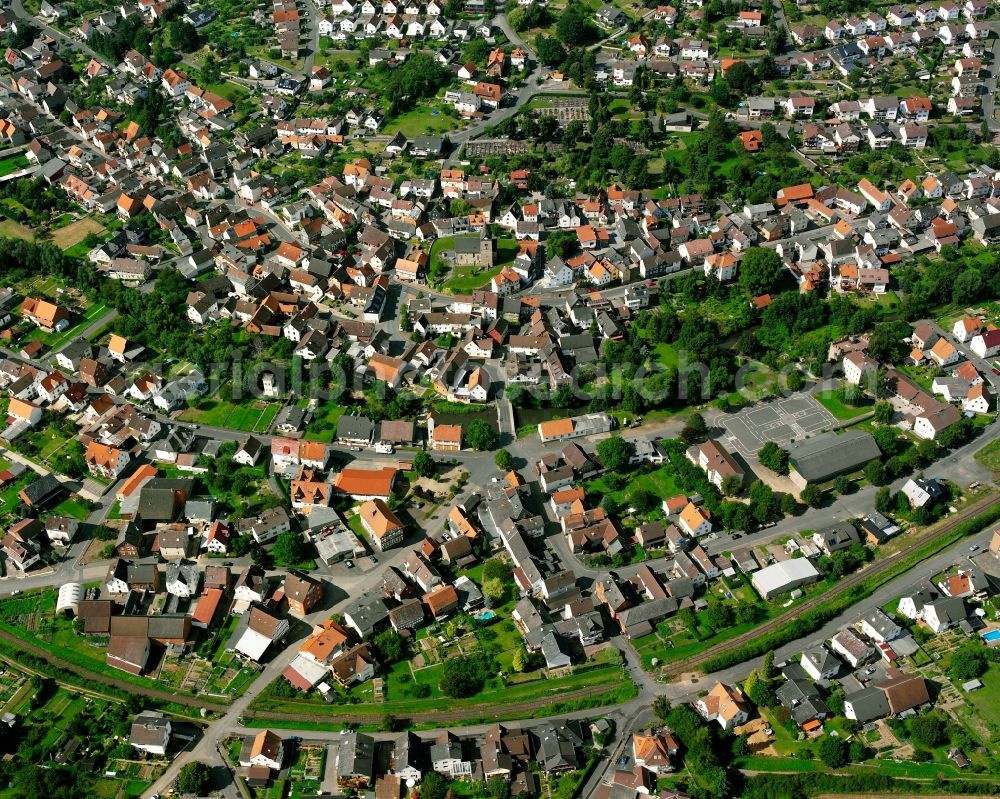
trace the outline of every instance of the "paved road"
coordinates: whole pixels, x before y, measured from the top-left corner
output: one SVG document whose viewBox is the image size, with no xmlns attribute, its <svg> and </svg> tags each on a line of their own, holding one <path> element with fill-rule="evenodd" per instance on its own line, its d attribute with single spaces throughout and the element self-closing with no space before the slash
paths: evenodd
<svg viewBox="0 0 1000 799">
<path fill-rule="evenodd" d="M 76 50 L 101 63 L 110 69 L 114 70 L 114 65 L 109 65 L 105 58 L 83 42 L 66 34 L 50 25 L 26 10 L 23 4 L 23 0 L 12 0 L 11 7 L 16 16 L 30 20 L 43 31 L 58 40 L 71 49 Z"/>
<path fill-rule="evenodd" d="M 963 343 L 954 338 L 951 331 L 946 331 L 934 320 L 921 320 L 927 324 L 939 335 L 951 343 L 980 373 L 989 383 L 992 390 L 991 392 L 995 397 L 1000 390 L 1000 377 L 993 372 L 994 366 L 992 360 L 984 359 L 975 354 L 967 343 Z"/>
</svg>

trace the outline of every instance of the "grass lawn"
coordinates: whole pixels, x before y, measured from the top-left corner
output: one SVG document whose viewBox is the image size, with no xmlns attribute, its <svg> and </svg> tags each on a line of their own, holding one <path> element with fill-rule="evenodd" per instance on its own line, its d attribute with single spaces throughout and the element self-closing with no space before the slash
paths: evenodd
<svg viewBox="0 0 1000 799">
<path fill-rule="evenodd" d="M 442 289 L 447 292 L 460 295 L 470 293 L 485 286 L 495 276 L 504 268 L 499 264 L 490 269 L 486 270 L 474 265 L 456 266 L 451 277 L 442 285 Z"/>
<path fill-rule="evenodd" d="M 842 421 L 850 420 L 867 412 L 872 409 L 871 403 L 867 401 L 861 405 L 855 406 L 847 405 L 838 394 L 834 392 L 823 391 L 812 395 L 816 400 L 834 416 L 837 420 Z"/>
<path fill-rule="evenodd" d="M 35 340 L 39 340 L 48 347 L 52 349 L 57 349 L 67 342 L 80 335 L 84 329 L 109 311 L 109 307 L 103 303 L 97 303 L 87 308 L 82 316 L 78 315 L 74 318 L 79 320 L 76 324 L 61 332 L 48 333 L 36 327 L 27 334 L 24 339 L 25 343 Z"/>
<path fill-rule="evenodd" d="M 422 107 L 405 113 L 388 122 L 382 132 L 390 136 L 400 131 L 409 138 L 422 135 L 440 134 L 455 130 L 458 123 L 455 118 L 442 112 L 438 109 Z"/>
<path fill-rule="evenodd" d="M 652 349 L 652 358 L 659 364 L 664 367 L 671 368 L 676 368 L 678 364 L 679 358 L 677 348 L 675 344 L 660 342 Z"/>
<path fill-rule="evenodd" d="M 255 399 L 240 403 L 236 403 L 213 399 L 204 399 L 196 406 L 185 410 L 179 415 L 180 420 L 217 427 L 223 427 L 250 432 L 264 433 L 280 409 L 280 405 L 276 403 L 268 403 Z"/>
<path fill-rule="evenodd" d="M 806 760 L 790 757 L 775 757 L 763 755 L 761 756 L 746 756 L 738 759 L 735 764 L 739 768 L 753 771 L 772 772 L 798 772 L 816 772 L 825 770 L 823 764 L 817 761 Z"/>
<path fill-rule="evenodd" d="M 483 629 L 496 633 L 487 645 L 497 650 L 497 664 L 510 675 L 507 680 L 491 676 L 478 696 L 466 699 L 448 699 L 448 710 L 464 708 L 492 713 L 508 704 L 546 699 L 558 700 L 560 695 L 583 689 L 613 686 L 634 688 L 622 676 L 622 668 L 615 651 L 604 650 L 596 655 L 592 661 L 575 667 L 567 676 L 545 678 L 544 670 L 527 674 L 510 674 L 509 661 L 515 648 L 520 645 L 520 637 L 510 620 L 503 620 Z M 371 684 L 362 685 L 350 692 L 351 702 L 336 705 L 336 714 L 365 716 L 389 714 L 403 715 L 433 711 L 441 706 L 441 694 L 438 687 L 443 671 L 443 663 L 439 662 L 412 670 L 409 662 L 395 663 L 385 675 L 385 702 L 373 702 Z M 251 707 L 266 716 L 267 711 L 284 712 L 312 712 L 322 700 L 287 700 L 275 698 L 267 691 Z M 422 698 L 415 697 L 416 685 L 426 686 L 427 696 Z"/>
<path fill-rule="evenodd" d="M 307 427 L 304 438 L 308 440 L 331 442 L 335 436 L 338 419 L 348 410 L 345 406 L 330 402 L 326 402 L 316 408 L 314 414 Z"/>
<path fill-rule="evenodd" d="M 67 251 L 79 244 L 90 234 L 99 234 L 104 232 L 104 227 L 94 218 L 84 217 L 56 230 L 52 237 L 53 243 L 61 249 Z M 87 250 L 85 248 L 82 256 L 86 255 Z"/>
<path fill-rule="evenodd" d="M 52 515 L 68 516 L 83 522 L 91 512 L 81 501 L 68 498 L 61 502 L 52 509 Z"/>
<path fill-rule="evenodd" d="M 433 243 L 429 255 L 429 262 L 428 279 L 431 284 L 442 281 L 451 269 L 450 263 L 441 258 L 441 254 L 450 250 L 453 251 L 455 244 L 455 236 L 437 238 Z"/>
<path fill-rule="evenodd" d="M 0 159 L 0 177 L 9 175 L 13 173 L 31 166 L 24 154 L 17 154 Z"/>
<path fill-rule="evenodd" d="M 975 454 L 975 459 L 987 468 L 996 473 L 1000 472 L 1000 440 L 989 443 Z"/>
<path fill-rule="evenodd" d="M 987 726 L 994 736 L 1000 733 L 1000 665 L 994 662 L 989 665 L 989 669 L 980 679 L 983 685 L 980 689 L 970 692 L 961 692 L 967 706 L 959 711 L 966 715 L 971 715 Z"/>
<path fill-rule="evenodd" d="M 485 270 L 473 265 L 455 266 L 450 277 L 442 286 L 443 290 L 456 294 L 466 294 L 483 287 L 506 266 L 510 265 L 513 261 L 520 248 L 516 240 L 509 238 L 501 238 L 496 241 L 496 255 L 494 259 L 494 265 L 491 269 Z"/>
<path fill-rule="evenodd" d="M 616 489 L 612 487 L 613 481 L 609 483 L 609 475 L 606 474 L 585 483 L 584 487 L 587 494 L 600 496 L 609 495 L 619 502 L 625 505 L 635 492 L 639 490 L 648 490 L 658 498 L 663 499 L 682 493 L 681 489 L 675 480 L 672 468 L 669 464 L 665 463 L 652 470 L 645 471 L 641 468 L 628 474 L 623 486 Z"/>
<path fill-rule="evenodd" d="M 34 238 L 33 232 L 27 227 L 22 224 L 11 219 L 0 219 L 0 237 L 18 238 L 30 241 Z"/>
<path fill-rule="evenodd" d="M 221 96 L 235 104 L 249 95 L 248 90 L 241 86 L 226 80 L 226 82 L 209 84 L 200 86 L 205 90 L 213 92 Z"/>
</svg>

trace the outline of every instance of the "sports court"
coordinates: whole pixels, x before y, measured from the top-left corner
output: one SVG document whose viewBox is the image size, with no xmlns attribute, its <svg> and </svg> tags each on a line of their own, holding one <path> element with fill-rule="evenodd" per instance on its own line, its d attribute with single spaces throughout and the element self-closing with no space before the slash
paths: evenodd
<svg viewBox="0 0 1000 799">
<path fill-rule="evenodd" d="M 726 432 L 724 441 L 727 448 L 738 452 L 745 457 L 753 456 L 769 440 L 781 446 L 829 428 L 836 422 L 836 418 L 811 396 L 800 393 L 749 407 L 731 416 L 724 417 L 719 421 Z"/>
</svg>

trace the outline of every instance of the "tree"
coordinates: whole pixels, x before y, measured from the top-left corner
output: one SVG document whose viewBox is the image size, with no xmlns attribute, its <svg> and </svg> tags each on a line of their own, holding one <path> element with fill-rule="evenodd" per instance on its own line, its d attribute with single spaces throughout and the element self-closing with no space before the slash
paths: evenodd
<svg viewBox="0 0 1000 799">
<path fill-rule="evenodd" d="M 597 444 L 597 453 L 603 467 L 610 471 L 616 471 L 627 465 L 630 457 L 630 448 L 627 442 L 619 435 L 613 435 Z"/>
<path fill-rule="evenodd" d="M 756 247 L 751 247 L 746 250 L 740 263 L 738 281 L 740 286 L 752 296 L 756 296 L 770 292 L 776 287 L 782 275 L 782 260 L 775 250 Z"/>
<path fill-rule="evenodd" d="M 894 412 L 892 405 L 885 400 L 876 402 L 874 409 L 874 419 L 877 424 L 883 425 L 887 425 L 891 424 Z"/>
<path fill-rule="evenodd" d="M 984 674 L 988 667 L 989 657 L 988 651 L 983 647 L 976 644 L 965 644 L 954 651 L 951 658 L 950 673 L 953 678 L 958 681 L 965 681 L 977 678 Z"/>
<path fill-rule="evenodd" d="M 495 463 L 498 469 L 504 472 L 509 472 L 513 467 L 513 457 L 508 450 L 499 450 L 495 456 Z"/>
<path fill-rule="evenodd" d="M 707 433 L 707 425 L 703 416 L 699 413 L 692 413 L 687 419 L 685 424 L 681 431 L 679 436 L 682 441 L 687 444 L 691 444 L 704 438 Z"/>
<path fill-rule="evenodd" d="M 788 515 L 793 515 L 798 513 L 800 509 L 794 495 L 786 493 L 782 495 L 780 502 L 780 509 L 783 514 Z"/>
<path fill-rule="evenodd" d="M 643 488 L 637 488 L 632 493 L 629 499 L 631 505 L 635 512 L 639 514 L 645 514 L 650 512 L 659 505 L 659 498 L 650 490 Z"/>
<path fill-rule="evenodd" d="M 658 695 L 654 700 L 652 707 L 653 712 L 661 722 L 665 722 L 672 709 L 669 699 L 663 695 Z"/>
<path fill-rule="evenodd" d="M 815 508 L 821 504 L 822 500 L 822 493 L 818 486 L 814 484 L 809 484 L 800 492 L 800 499 L 809 506 Z"/>
<path fill-rule="evenodd" d="M 719 631 L 723 630 L 731 626 L 733 622 L 733 611 L 731 605 L 721 602 L 711 603 L 706 612 L 706 616 L 708 623 L 714 630 Z"/>
<path fill-rule="evenodd" d="M 917 744 L 931 749 L 946 743 L 948 739 L 947 729 L 944 718 L 935 711 L 923 713 L 913 717 L 910 723 L 910 737 Z"/>
<path fill-rule="evenodd" d="M 892 507 L 892 496 L 890 487 L 886 486 L 882 486 L 876 494 L 875 503 L 875 507 L 878 512 L 882 513 L 886 513 L 890 511 Z"/>
<path fill-rule="evenodd" d="M 509 780 L 499 777 L 491 777 L 486 784 L 486 794 L 491 799 L 510 799 L 511 794 Z"/>
<path fill-rule="evenodd" d="M 506 585 L 503 580 L 496 578 L 483 580 L 482 591 L 485 600 L 488 607 L 496 607 L 503 604 L 506 596 Z"/>
<path fill-rule="evenodd" d="M 847 494 L 853 489 L 853 485 L 850 480 L 846 475 L 840 475 L 835 478 L 834 487 L 838 494 L 843 495 Z"/>
<path fill-rule="evenodd" d="M 796 392 L 800 391 L 805 385 L 805 379 L 802 373 L 799 369 L 794 369 L 788 374 L 786 383 L 788 391 Z"/>
<path fill-rule="evenodd" d="M 429 478 L 434 476 L 437 472 L 437 463 L 433 457 L 428 453 L 424 451 L 420 451 L 414 457 L 412 464 L 413 471 L 419 476 Z"/>
<path fill-rule="evenodd" d="M 760 673 L 762 678 L 769 681 L 774 680 L 776 676 L 776 673 L 774 663 L 774 650 L 769 650 L 765 656 L 760 669 Z"/>
<path fill-rule="evenodd" d="M 495 579 L 507 579 L 511 571 L 509 564 L 504 560 L 498 557 L 493 557 L 486 561 L 483 567 L 482 576 L 484 580 Z"/>
<path fill-rule="evenodd" d="M 527 666 L 527 654 L 523 647 L 518 647 L 515 651 L 512 660 L 512 667 L 515 672 L 520 673 L 524 672 Z"/>
<path fill-rule="evenodd" d="M 772 441 L 768 441 L 759 451 L 757 456 L 759 463 L 779 475 L 783 475 L 788 473 L 788 453 Z"/>
<path fill-rule="evenodd" d="M 117 533 L 111 528 L 104 524 L 100 524 L 95 529 L 93 535 L 94 538 L 101 541 L 111 541 L 117 539 Z"/>
<path fill-rule="evenodd" d="M 864 475 L 869 482 L 874 485 L 880 486 L 886 484 L 886 471 L 884 465 L 879 461 L 873 460 L 864 467 Z"/>
<path fill-rule="evenodd" d="M 744 691 L 749 698 L 759 707 L 769 707 L 775 704 L 776 698 L 774 689 L 771 681 L 763 678 L 757 670 L 752 670 L 744 683 Z"/>
<path fill-rule="evenodd" d="M 307 545 L 301 533 L 293 531 L 287 531 L 280 534 L 276 539 L 271 552 L 275 565 L 288 567 L 296 565 L 307 559 L 309 554 Z"/>
<path fill-rule="evenodd" d="M 566 55 L 565 49 L 558 39 L 541 34 L 537 34 L 534 41 L 536 54 L 541 64 L 548 66 L 556 66 L 560 65 L 565 61 Z"/>
<path fill-rule="evenodd" d="M 194 761 L 184 765 L 181 769 L 178 778 L 177 785 L 178 791 L 182 794 L 206 795 L 212 786 L 211 772 L 207 764 L 200 761 Z"/>
<path fill-rule="evenodd" d="M 487 451 L 496 447 L 499 437 L 497 431 L 484 420 L 480 419 L 475 419 L 468 426 L 465 433 L 465 437 L 468 444 L 478 451 Z"/>
<path fill-rule="evenodd" d="M 728 475 L 722 480 L 721 487 L 722 493 L 726 496 L 736 496 L 740 494 L 742 490 L 743 482 L 742 478 L 737 474 Z"/>
<path fill-rule="evenodd" d="M 375 635 L 373 642 L 374 646 L 378 653 L 380 662 L 388 665 L 404 660 L 408 653 L 408 647 L 406 641 L 393 629 L 389 628 Z"/>
<path fill-rule="evenodd" d="M 474 696 L 482 689 L 484 680 L 480 670 L 478 659 L 473 657 L 454 657 L 445 661 L 439 688 L 444 695 L 453 698 L 466 698 Z"/>
<path fill-rule="evenodd" d="M 849 761 L 849 745 L 843 738 L 829 734 L 822 737 L 818 747 L 818 753 L 821 760 L 830 768 L 840 768 L 846 765 Z"/>
<path fill-rule="evenodd" d="M 561 42 L 570 46 L 577 46 L 589 43 L 594 36 L 595 30 L 593 23 L 589 20 L 582 6 L 571 2 L 560 15 L 556 28 L 556 34 Z"/>
<path fill-rule="evenodd" d="M 419 792 L 420 799 L 445 799 L 449 792 L 448 780 L 438 772 L 433 771 L 429 771 L 421 780 Z"/>
</svg>

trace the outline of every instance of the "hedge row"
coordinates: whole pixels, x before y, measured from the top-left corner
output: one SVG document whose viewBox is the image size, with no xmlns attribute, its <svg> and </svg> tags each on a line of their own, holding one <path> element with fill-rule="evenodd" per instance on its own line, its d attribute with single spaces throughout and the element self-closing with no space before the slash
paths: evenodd
<svg viewBox="0 0 1000 799">
<path fill-rule="evenodd" d="M 996 503 L 980 515 L 959 524 L 946 535 L 929 540 L 905 557 L 897 561 L 887 568 L 869 576 L 857 585 L 803 613 L 800 617 L 772 632 L 757 637 L 743 646 L 721 653 L 702 664 L 706 673 L 722 670 L 762 655 L 814 632 L 858 602 L 872 595 L 875 590 L 913 568 L 924 560 L 983 528 L 1000 520 L 1000 503 Z"/>
</svg>

